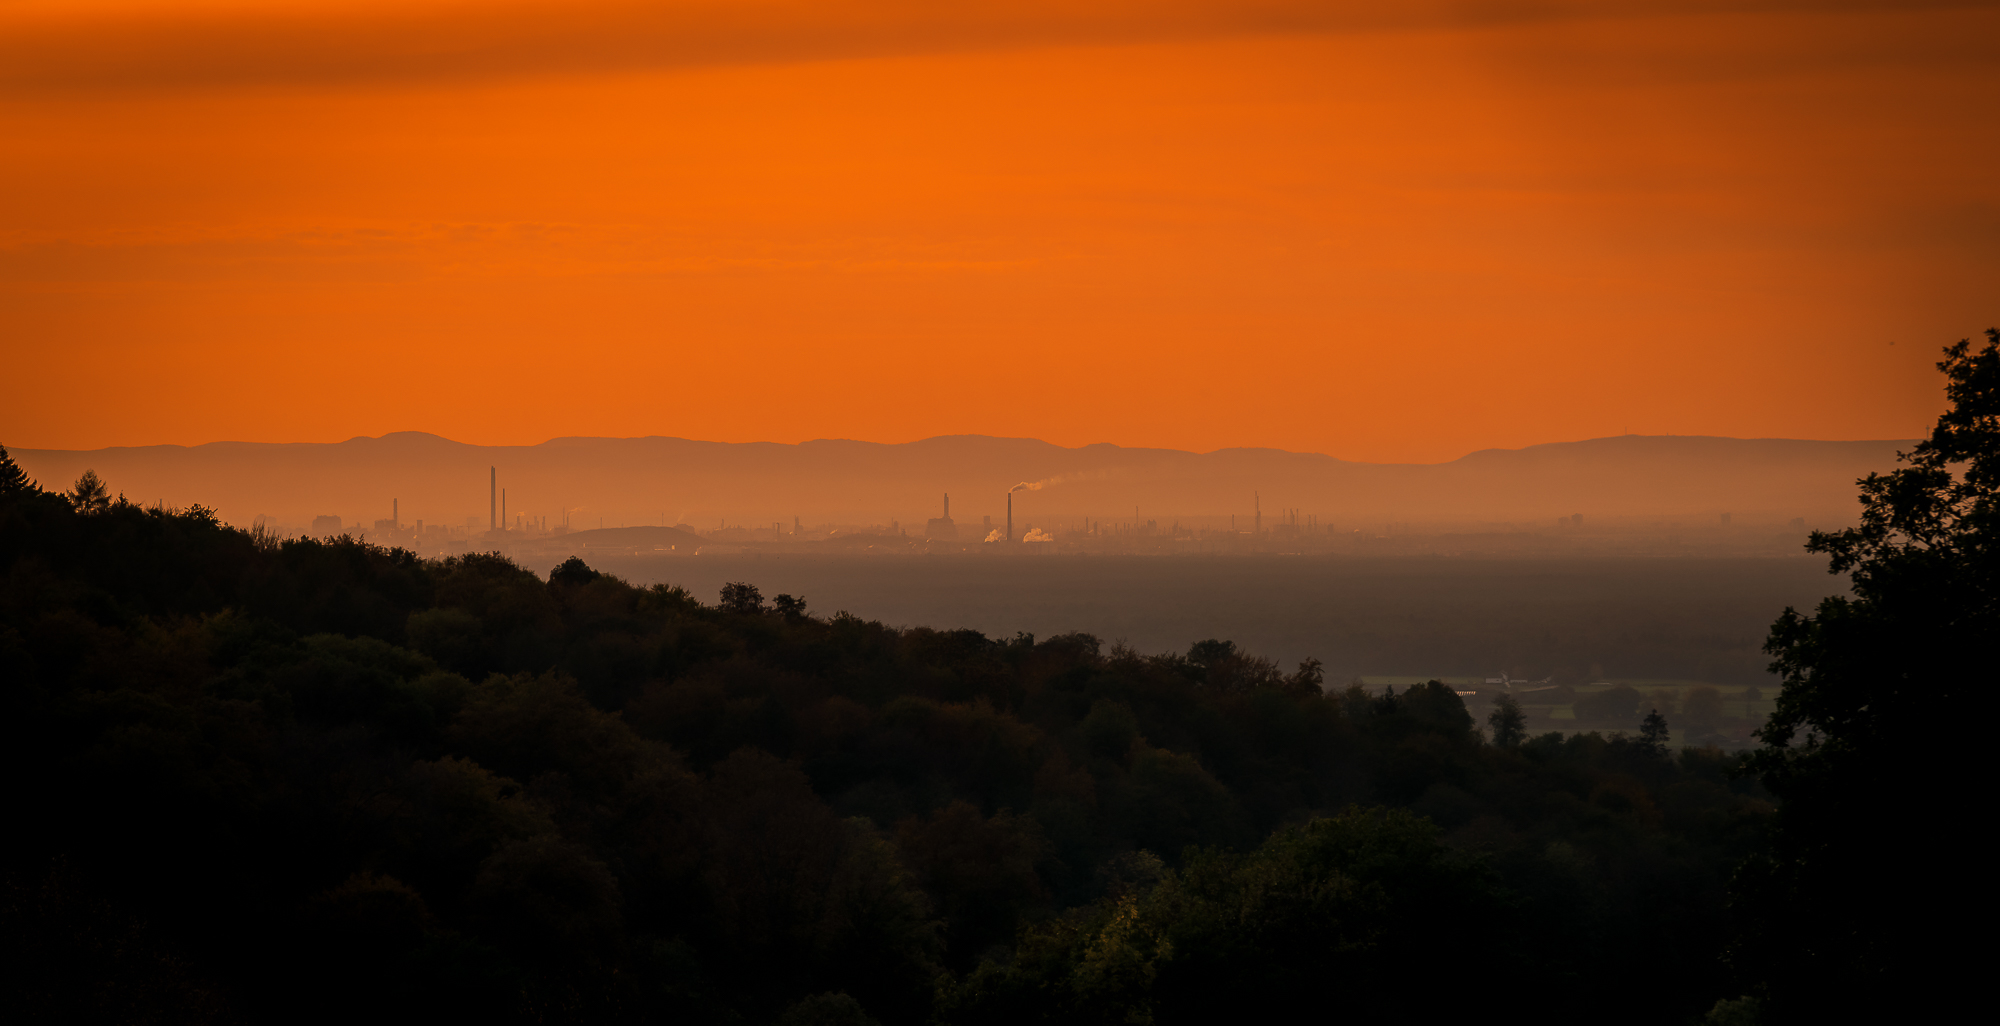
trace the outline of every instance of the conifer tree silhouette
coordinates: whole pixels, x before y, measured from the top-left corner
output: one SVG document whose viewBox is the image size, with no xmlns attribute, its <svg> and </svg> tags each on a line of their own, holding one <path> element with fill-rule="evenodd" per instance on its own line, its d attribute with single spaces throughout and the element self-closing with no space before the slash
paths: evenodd
<svg viewBox="0 0 2000 1026">
<path fill-rule="evenodd" d="M 0 496 L 39 491 L 36 482 L 29 478 L 13 459 L 4 446 L 0 446 Z"/>
<path fill-rule="evenodd" d="M 1665 718 L 1657 709 L 1653 709 L 1643 720 L 1639 736 L 1640 743 L 1658 752 L 1665 753 L 1670 736 L 1669 726 Z"/>
<path fill-rule="evenodd" d="M 99 512 L 109 508 L 111 504 L 108 489 L 93 469 L 87 469 L 78 479 L 68 494 L 69 499 L 74 507 L 81 512 Z"/>
</svg>

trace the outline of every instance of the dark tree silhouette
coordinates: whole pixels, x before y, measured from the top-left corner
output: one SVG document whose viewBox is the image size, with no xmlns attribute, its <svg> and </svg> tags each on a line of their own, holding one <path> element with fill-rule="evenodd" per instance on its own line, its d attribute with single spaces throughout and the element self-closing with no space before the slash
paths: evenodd
<svg viewBox="0 0 2000 1026">
<path fill-rule="evenodd" d="M 1639 743 L 1657 752 L 1665 753 L 1670 737 L 1669 726 L 1665 718 L 1656 708 L 1643 719 L 1639 735 Z"/>
<path fill-rule="evenodd" d="M 796 622 L 805 618 L 806 614 L 807 603 L 803 597 L 797 597 L 787 594 L 779 594 L 773 601 L 773 609 L 790 622 Z"/>
<path fill-rule="evenodd" d="M 1947 407 L 1927 439 L 1901 457 L 1909 466 L 1859 481 L 1863 511 L 1859 527 L 1811 536 L 1806 549 L 1831 556 L 1831 572 L 1850 575 L 1852 596 L 1825 598 L 1811 616 L 1787 608 L 1766 643 L 1784 683 L 1753 765 L 1782 800 L 1769 856 L 1751 862 L 1738 877 L 1737 898 L 1750 931 L 1738 947 L 1740 965 L 1768 986 L 1767 1014 L 1775 1023 L 1882 1015 L 1919 1019 L 1951 1005 L 1980 975 L 1969 961 L 1978 946 L 1957 944 L 1934 920 L 1936 911 L 1962 900 L 1956 889 L 1979 876 L 1972 849 L 1955 836 L 1954 783 L 1973 780 L 1982 745 L 1939 743 L 1934 712 L 1980 701 L 2000 629 L 2000 330 L 1988 329 L 1983 347 L 1964 340 L 1944 350 Z"/>
<path fill-rule="evenodd" d="M 764 603 L 759 589 L 753 585 L 741 582 L 726 583 L 721 590 L 720 607 L 729 612 L 741 614 L 758 614 L 764 612 Z"/>
<path fill-rule="evenodd" d="M 582 559 L 572 556 L 550 571 L 549 582 L 556 585 L 578 586 L 588 584 L 600 578 L 602 574 L 587 565 Z"/>
<path fill-rule="evenodd" d="M 1207 668 L 1237 657 L 1239 653 L 1234 642 L 1215 639 L 1208 639 L 1192 644 L 1187 659 L 1197 667 Z"/>
<path fill-rule="evenodd" d="M 1512 696 L 1503 694 L 1494 701 L 1494 710 L 1489 716 L 1488 721 L 1493 730 L 1493 743 L 1498 747 L 1509 748 L 1518 746 L 1526 736 L 1526 717 L 1517 700 Z"/>
<path fill-rule="evenodd" d="M 107 488 L 93 469 L 87 469 L 78 479 L 68 494 L 69 501 L 81 512 L 97 512 L 110 508 L 111 502 Z"/>
<path fill-rule="evenodd" d="M 8 453 L 4 446 L 0 446 L 0 496 L 29 492 L 38 490 L 36 482 L 29 478 Z"/>
<path fill-rule="evenodd" d="M 1296 694 L 1320 697 L 1326 693 L 1324 664 L 1320 659 L 1313 657 L 1299 662 L 1297 671 L 1286 680 L 1286 689 Z"/>
</svg>

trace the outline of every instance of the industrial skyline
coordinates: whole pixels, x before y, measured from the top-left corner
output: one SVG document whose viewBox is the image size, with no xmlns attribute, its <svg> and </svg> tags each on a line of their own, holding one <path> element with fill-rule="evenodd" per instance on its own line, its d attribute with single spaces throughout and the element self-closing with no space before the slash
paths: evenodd
<svg viewBox="0 0 2000 1026">
<path fill-rule="evenodd" d="M 1537 529 L 1583 514 L 1588 532 L 1644 521 L 1710 522 L 1726 512 L 1743 524 L 1840 523 L 1852 517 L 1851 482 L 1871 471 L 1889 469 L 1906 442 L 1853 443 L 1628 436 L 1474 454 L 1442 465 L 1374 465 L 1267 450 L 1229 450 L 1206 454 L 1098 446 L 1070 449 L 1029 440 L 962 437 L 891 446 L 844 442 L 792 446 L 716 444 L 669 439 L 566 439 L 531 447 L 482 447 L 408 434 L 325 445 L 224 444 L 78 451 L 16 450 L 25 468 L 45 480 L 71 480 L 91 468 L 118 490 L 175 505 L 203 502 L 231 523 L 280 525 L 305 534 L 316 517 L 335 516 L 348 528 L 416 521 L 462 533 L 687 525 L 708 534 L 727 529 L 768 531 L 773 537 L 867 531 L 969 543 L 1025 536 L 1031 525 L 1051 532 L 1181 530 L 1275 534 L 1261 506 L 1268 495 L 1284 532 L 1489 531 L 1502 524 Z M 950 538 L 931 520 L 952 520 Z"/>
</svg>

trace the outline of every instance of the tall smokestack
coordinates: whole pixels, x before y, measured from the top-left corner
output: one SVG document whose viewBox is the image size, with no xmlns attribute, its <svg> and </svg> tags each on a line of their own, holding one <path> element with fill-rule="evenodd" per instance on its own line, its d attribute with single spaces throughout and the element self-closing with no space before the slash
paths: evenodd
<svg viewBox="0 0 2000 1026">
<path fill-rule="evenodd" d="M 500 523 L 507 523 L 506 494 L 506 490 L 502 489 L 500 493 Z"/>
<path fill-rule="evenodd" d="M 1010 543 L 1014 540 L 1013 536 L 1012 519 L 1012 492 L 1007 493 L 1007 520 L 1005 540 Z"/>
<path fill-rule="evenodd" d="M 949 519 L 949 497 L 948 493 L 944 493 L 943 512 L 943 516 L 945 519 Z"/>
<path fill-rule="evenodd" d="M 398 528 L 400 527 L 399 506 L 399 500 L 392 497 L 392 520 Z"/>
<path fill-rule="evenodd" d="M 497 530 L 498 518 L 497 467 L 489 467 L 489 531 Z"/>
</svg>

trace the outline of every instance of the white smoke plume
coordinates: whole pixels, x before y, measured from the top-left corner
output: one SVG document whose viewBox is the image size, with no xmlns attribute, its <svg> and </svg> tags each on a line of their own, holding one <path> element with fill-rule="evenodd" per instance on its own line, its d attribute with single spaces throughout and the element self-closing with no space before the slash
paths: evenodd
<svg viewBox="0 0 2000 1026">
<path fill-rule="evenodd" d="M 985 542 L 1000 542 L 1005 540 L 1002 532 L 998 529 L 993 529 L 984 539 Z"/>
<path fill-rule="evenodd" d="M 1009 489 L 1009 493 L 1021 491 L 1038 491 L 1051 486 L 1090 480 L 1103 480 L 1123 475 L 1124 471 L 1120 468 L 1065 473 L 1034 481 L 1024 481 Z"/>
<path fill-rule="evenodd" d="M 1036 528 L 1029 531 L 1022 539 L 1023 543 L 1030 542 L 1051 542 L 1055 540 L 1053 536 L 1039 528 Z"/>
</svg>

